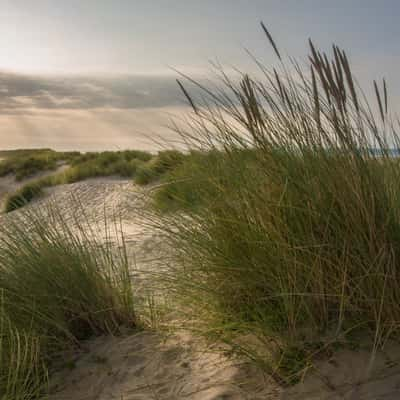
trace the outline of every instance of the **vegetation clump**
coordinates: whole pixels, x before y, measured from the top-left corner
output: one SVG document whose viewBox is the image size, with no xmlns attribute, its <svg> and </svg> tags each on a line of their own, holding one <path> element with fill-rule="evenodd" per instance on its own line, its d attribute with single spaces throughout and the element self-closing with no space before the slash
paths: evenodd
<svg viewBox="0 0 400 400">
<path fill-rule="evenodd" d="M 399 148 L 399 138 L 389 112 L 386 82 L 374 83 L 377 103 L 377 117 L 358 89 L 346 53 L 334 45 L 332 58 L 316 49 L 311 42 L 308 72 L 294 61 L 288 66 L 263 25 L 281 66 L 270 71 L 257 61 L 263 78 L 240 74 L 238 81 L 221 72 L 226 89 L 208 87 L 198 84 L 208 102 L 205 106 L 198 104 L 183 90 L 194 110 L 189 127 L 178 130 L 192 149 L 197 149 L 204 154 L 189 157 L 175 169 L 168 172 L 154 195 L 156 210 L 185 210 L 164 217 L 160 225 L 157 211 L 154 222 L 175 251 L 166 279 L 169 292 L 183 305 L 197 330 L 224 342 L 261 363 L 281 379 L 292 381 L 287 375 L 289 360 L 295 358 L 300 369 L 309 363 L 304 362 L 357 329 L 371 334 L 372 346 L 379 346 L 389 337 L 397 336 L 400 319 L 399 285 L 400 235 L 400 167 L 392 151 Z M 274 343 L 268 357 L 260 352 L 260 346 L 251 346 L 252 340 L 243 341 L 250 334 L 256 343 Z M 316 347 L 307 344 L 323 340 L 323 345 Z"/>
<path fill-rule="evenodd" d="M 128 262 L 124 248 L 118 250 L 97 240 L 93 235 L 93 226 L 87 225 L 83 212 L 77 212 L 74 222 L 68 221 L 53 207 L 48 210 L 16 216 L 0 227 L 0 389 L 1 399 L 40 399 L 46 394 L 48 371 L 55 359 L 61 356 L 65 350 L 73 349 L 84 339 L 105 334 L 119 334 L 122 326 L 134 328 L 136 324 Z"/>
<path fill-rule="evenodd" d="M 7 213 L 15 210 L 19 208 L 24 206 L 30 202 L 35 198 L 41 195 L 42 191 L 42 186 L 39 180 L 38 182 L 34 182 L 26 184 L 19 190 L 12 194 L 7 197 L 5 207 L 5 212 Z"/>
<path fill-rule="evenodd" d="M 175 169 L 184 161 L 185 157 L 183 153 L 176 150 L 165 150 L 159 152 L 156 156 L 146 163 L 139 166 L 136 171 L 135 180 L 136 184 L 145 185 L 154 182 L 158 180 L 167 173 Z"/>
<path fill-rule="evenodd" d="M 58 152 L 48 149 L 33 149 L 31 150 L 24 150 L 4 151 L 0 152 L 0 156 L 4 157 L 4 159 L 0 161 L 0 176 L 5 176 L 9 174 L 14 173 L 17 181 L 33 176 L 40 172 L 55 170 L 60 163 L 68 162 L 76 157 L 80 153 L 76 152 Z"/>
</svg>

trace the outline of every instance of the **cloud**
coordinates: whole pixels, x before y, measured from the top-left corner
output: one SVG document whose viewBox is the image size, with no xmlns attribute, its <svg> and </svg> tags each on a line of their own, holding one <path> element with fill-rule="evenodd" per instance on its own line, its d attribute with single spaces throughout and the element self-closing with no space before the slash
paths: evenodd
<svg viewBox="0 0 400 400">
<path fill-rule="evenodd" d="M 96 150 L 130 148 L 144 149 L 153 151 L 159 148 L 160 142 L 165 140 L 174 144 L 178 139 L 175 133 L 168 128 L 172 116 L 182 115 L 189 110 L 186 100 L 179 88 L 173 75 L 150 75 L 146 76 L 130 75 L 109 77 L 89 76 L 36 76 L 5 72 L 0 72 L 0 148 L 6 149 L 26 147 L 48 147 L 60 150 Z"/>
<path fill-rule="evenodd" d="M 184 114 L 188 111 L 186 107 L 163 107 L 161 108 L 122 109 L 111 108 L 84 110 L 37 110 L 18 115 L 0 114 L 0 149 L 8 149 L 34 147 L 45 147 L 60 150 L 73 150 L 90 151 L 126 149 L 130 148 L 154 151 L 158 151 L 163 142 L 169 143 L 168 147 L 175 146 L 179 138 L 168 126 L 172 115 L 176 116 Z"/>
<path fill-rule="evenodd" d="M 40 110 L 89 110 L 102 108 L 121 109 L 137 109 L 169 107 L 182 105 L 184 100 L 173 76 L 133 76 L 105 77 L 88 77 L 62 76 L 54 77 L 32 76 L 10 73 L 0 72 L 0 112 L 4 114 L 28 114 Z"/>
</svg>

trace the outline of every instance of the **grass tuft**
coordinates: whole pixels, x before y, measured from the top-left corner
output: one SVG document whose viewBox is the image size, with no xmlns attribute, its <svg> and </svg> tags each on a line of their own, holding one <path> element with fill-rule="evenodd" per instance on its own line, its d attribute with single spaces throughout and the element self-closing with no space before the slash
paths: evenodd
<svg viewBox="0 0 400 400">
<path fill-rule="evenodd" d="M 379 347 L 387 338 L 399 335 L 400 309 L 400 186 L 400 171 L 398 159 L 399 139 L 396 126 L 388 111 L 386 82 L 382 89 L 375 83 L 377 107 L 370 106 L 357 86 L 346 53 L 334 45 L 332 57 L 319 51 L 310 43 L 309 65 L 304 69 L 295 61 L 279 60 L 280 68 L 270 70 L 257 61 L 262 74 L 252 77 L 242 72 L 237 80 L 221 71 L 224 88 L 197 86 L 209 101 L 206 105 L 196 104 L 187 130 L 183 127 L 178 130 L 191 149 L 198 149 L 200 156 L 190 156 L 174 170 L 169 172 L 155 195 L 155 204 L 160 211 L 182 210 L 172 215 L 156 216 L 154 222 L 174 250 L 169 273 L 164 276 L 169 292 L 188 314 L 197 330 L 224 342 L 266 365 L 284 380 L 294 373 L 290 365 L 302 370 L 325 345 L 314 347 L 311 343 L 336 343 L 354 330 L 361 330 L 372 339 L 372 346 Z M 239 340 L 245 335 L 254 335 L 258 343 L 272 343 L 273 364 L 264 355 L 265 351 Z M 280 54 L 268 31 L 263 28 L 280 59 Z"/>
<path fill-rule="evenodd" d="M 40 196 L 42 192 L 42 185 L 38 182 L 32 182 L 34 183 L 29 183 L 24 186 L 19 190 L 6 198 L 5 211 L 7 213 L 15 210 L 26 205 L 34 199 Z"/>
<path fill-rule="evenodd" d="M 157 155 L 145 164 L 143 164 L 137 168 L 135 178 L 135 183 L 141 185 L 145 185 L 154 182 L 158 180 L 164 175 L 168 172 L 174 169 L 183 162 L 185 158 L 184 154 L 176 150 L 163 150 L 165 151 L 160 151 Z"/>
<path fill-rule="evenodd" d="M 136 324 L 128 261 L 123 239 L 119 246 L 104 243 L 96 238 L 93 227 L 83 211 L 77 211 L 73 220 L 67 220 L 55 207 L 49 209 L 15 215 L 0 227 L 0 390 L 3 399 L 38 399 L 45 395 L 49 371 L 55 359 L 62 356 L 63 352 L 79 345 L 81 341 L 103 334 L 119 334 L 122 327 L 135 328 Z"/>
<path fill-rule="evenodd" d="M 0 156 L 5 158 L 0 161 L 0 177 L 14 173 L 17 181 L 19 181 L 33 176 L 41 172 L 43 172 L 55 170 L 60 163 L 69 162 L 80 154 L 77 152 L 58 152 L 47 149 L 39 149 L 33 150 L 22 150 L 6 151 L 0 152 Z"/>
</svg>

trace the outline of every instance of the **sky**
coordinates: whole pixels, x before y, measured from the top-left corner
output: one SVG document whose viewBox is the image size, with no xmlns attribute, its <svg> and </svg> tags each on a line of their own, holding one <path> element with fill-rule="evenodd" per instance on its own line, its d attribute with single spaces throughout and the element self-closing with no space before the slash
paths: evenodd
<svg viewBox="0 0 400 400">
<path fill-rule="evenodd" d="M 208 75 L 211 61 L 217 61 L 229 68 L 234 67 L 251 72 L 256 68 L 246 54 L 245 48 L 256 54 L 267 66 L 275 62 L 272 51 L 259 25 L 261 19 L 272 33 L 280 48 L 291 55 L 304 60 L 307 53 L 307 41 L 310 36 L 322 48 L 327 50 L 333 41 L 347 50 L 355 72 L 362 83 L 385 76 L 389 84 L 392 106 L 396 109 L 400 99 L 400 80 L 398 73 L 400 62 L 400 0 L 338 0 L 334 2 L 325 0 L 97 0 L 0 0 L 0 148 L 33 147 L 91 150 L 126 148 L 146 148 L 154 146 L 152 139 L 158 135 L 168 138 L 169 132 L 165 126 L 171 115 L 184 113 L 186 109 L 184 100 L 176 85 L 176 69 L 195 77 Z"/>
</svg>

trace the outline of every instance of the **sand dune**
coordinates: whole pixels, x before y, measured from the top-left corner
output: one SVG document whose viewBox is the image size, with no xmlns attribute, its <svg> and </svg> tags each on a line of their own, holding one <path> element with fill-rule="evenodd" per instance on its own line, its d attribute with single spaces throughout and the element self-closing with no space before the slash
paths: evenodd
<svg viewBox="0 0 400 400">
<path fill-rule="evenodd" d="M 291 388 L 281 388 L 274 380 L 258 371 L 243 360 L 233 359 L 207 346 L 204 342 L 188 333 L 167 336 L 149 331 L 141 331 L 122 337 L 102 337 L 85 343 L 81 352 L 66 356 L 65 365 L 52 376 L 50 400 L 177 400 L 182 399 L 205 400 L 274 399 L 291 400 L 330 400 L 347 399 L 374 400 L 383 399 L 392 400 L 400 398 L 400 346 L 393 344 L 377 354 L 373 369 L 369 369 L 370 351 L 339 351 L 329 359 L 318 362 L 301 383 Z M 100 178 L 46 189 L 44 197 L 33 202 L 28 207 L 44 206 L 53 201 L 72 218 L 75 211 L 74 202 L 78 201 L 101 227 L 105 217 L 112 218 L 116 213 L 120 217 L 128 246 L 137 259 L 134 273 L 138 288 L 150 284 L 143 277 L 144 270 L 150 266 L 149 259 L 156 258 L 160 245 L 157 233 L 143 225 L 143 205 L 145 201 L 143 189 L 133 185 L 130 180 L 113 178 Z M 10 218 L 21 211 L 17 210 L 1 218 Z"/>
</svg>

